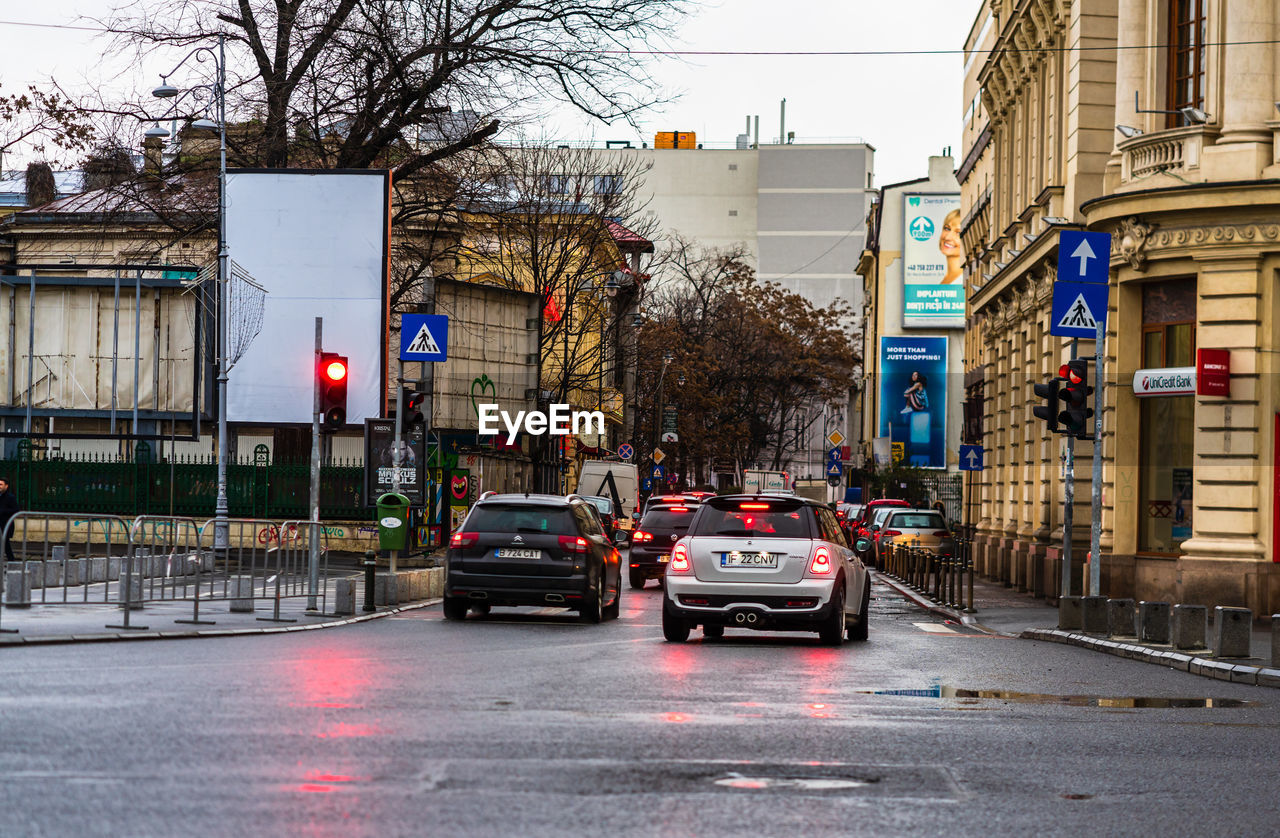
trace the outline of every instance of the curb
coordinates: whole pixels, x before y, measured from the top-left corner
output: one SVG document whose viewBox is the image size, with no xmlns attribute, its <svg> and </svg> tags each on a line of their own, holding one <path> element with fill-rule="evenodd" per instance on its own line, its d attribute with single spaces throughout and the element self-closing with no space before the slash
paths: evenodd
<svg viewBox="0 0 1280 838">
<path fill-rule="evenodd" d="M 157 640 L 275 634 L 279 634 L 347 626 L 427 607 L 439 603 L 440 597 L 361 615 L 311 624 L 275 627 L 271 626 L 231 629 L 183 630 L 148 631 L 119 633 L 114 632 L 66 635 L 47 635 L 17 636 L 12 639 L 0 638 L 0 648 L 97 642 Z"/>
<path fill-rule="evenodd" d="M 1224 681 L 1276 688 L 1280 688 L 1280 669 L 1232 663 L 1226 660 L 1216 660 L 1179 652 L 1105 639 L 1081 632 L 1058 629 L 1027 629 L 1020 633 L 1021 638 L 1072 645 L 1134 660 L 1166 666 L 1193 674 Z"/>
<path fill-rule="evenodd" d="M 883 583 L 892 588 L 899 594 L 921 608 L 952 621 L 988 634 L 1000 634 L 980 624 L 973 615 L 963 613 L 952 608 L 938 604 L 906 585 L 896 578 L 888 576 L 879 572 L 873 571 L 873 579 Z"/>
</svg>

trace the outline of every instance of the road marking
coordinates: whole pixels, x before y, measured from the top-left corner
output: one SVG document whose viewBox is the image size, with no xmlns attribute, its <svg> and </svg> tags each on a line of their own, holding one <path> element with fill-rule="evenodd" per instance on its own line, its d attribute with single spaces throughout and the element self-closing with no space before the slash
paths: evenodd
<svg viewBox="0 0 1280 838">
<path fill-rule="evenodd" d="M 916 622 L 912 624 L 922 630 L 929 633 L 950 634 L 956 634 L 954 630 L 940 624 Z"/>
</svg>

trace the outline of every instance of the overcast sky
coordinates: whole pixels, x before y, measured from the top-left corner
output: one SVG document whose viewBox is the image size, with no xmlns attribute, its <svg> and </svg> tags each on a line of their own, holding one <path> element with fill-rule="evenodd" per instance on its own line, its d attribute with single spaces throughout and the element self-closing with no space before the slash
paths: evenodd
<svg viewBox="0 0 1280 838">
<path fill-rule="evenodd" d="M 682 94 L 676 103 L 645 119 L 639 136 L 628 126 L 593 125 L 567 114 L 552 116 L 549 131 L 565 141 L 622 139 L 652 141 L 652 132 L 663 130 L 696 131 L 700 141 L 719 147 L 730 146 L 745 127 L 746 115 L 760 115 L 760 142 L 771 142 L 779 135 L 780 101 L 786 98 L 786 130 L 795 132 L 796 142 L 868 142 L 876 148 L 875 173 L 877 186 L 927 175 L 927 157 L 950 146 L 958 158 L 962 111 L 963 43 L 983 0 L 717 0 L 702 4 L 677 35 L 679 49 L 701 51 L 904 51 L 955 50 L 955 54 L 871 56 L 693 56 L 660 60 L 654 73 L 665 86 Z M 41 0 L 35 3 L 4 0 L 0 5 L 0 91 L 7 92 L 54 77 L 71 89 L 88 82 L 151 84 L 173 61 L 156 59 L 154 67 L 104 67 L 97 58 L 102 46 L 89 32 L 10 25 L 10 21 L 73 25 L 81 15 L 100 15 L 118 0 Z"/>
</svg>

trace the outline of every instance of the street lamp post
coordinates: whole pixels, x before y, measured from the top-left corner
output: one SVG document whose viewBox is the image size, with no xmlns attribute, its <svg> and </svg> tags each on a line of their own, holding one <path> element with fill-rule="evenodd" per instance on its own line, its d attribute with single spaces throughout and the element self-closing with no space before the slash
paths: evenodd
<svg viewBox="0 0 1280 838">
<path fill-rule="evenodd" d="M 227 168 L 226 145 L 226 88 L 225 35 L 219 32 L 217 52 L 209 47 L 197 47 L 180 60 L 169 73 L 161 74 L 162 84 L 152 91 L 156 98 L 173 98 L 181 92 L 167 83 L 167 78 L 179 69 L 194 55 L 201 61 L 206 54 L 214 63 L 216 74 L 215 84 L 199 86 L 210 88 L 216 109 L 219 138 L 217 292 L 218 432 L 217 491 L 215 514 L 214 549 L 224 554 L 229 545 L 228 521 L 227 464 L 229 453 L 227 426 L 227 395 L 229 336 L 227 287 L 229 258 L 226 231 L 226 184 Z M 212 127 L 207 120 L 196 120 L 192 126 L 198 128 Z"/>
<path fill-rule="evenodd" d="M 674 358 L 673 353 L 669 350 L 662 354 L 662 367 L 657 387 L 657 398 L 655 408 L 654 439 L 653 449 L 657 451 L 661 436 L 661 422 L 664 404 L 664 382 L 666 369 Z"/>
</svg>

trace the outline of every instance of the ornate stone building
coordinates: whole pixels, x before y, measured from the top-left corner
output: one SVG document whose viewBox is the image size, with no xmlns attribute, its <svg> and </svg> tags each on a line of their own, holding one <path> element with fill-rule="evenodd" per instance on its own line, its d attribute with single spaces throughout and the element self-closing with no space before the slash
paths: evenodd
<svg viewBox="0 0 1280 838">
<path fill-rule="evenodd" d="M 1070 353 L 1070 341 L 1049 335 L 1049 309 L 1060 228 L 1084 228 L 1113 234 L 1104 377 L 1101 594 L 1248 608 L 1267 615 L 1280 606 L 1276 521 L 1280 499 L 1280 392 L 1276 385 L 1280 259 L 1280 113 L 1280 12 L 1272 0 L 1119 0 L 995 0 L 985 5 L 969 41 L 977 56 L 968 74 L 980 90 L 980 121 L 969 134 L 960 178 L 966 201 L 965 242 L 978 290 L 971 294 L 966 366 L 974 428 L 988 449 L 987 468 L 969 498 L 978 508 L 979 571 L 1038 594 L 1055 596 L 1060 575 L 1064 446 L 1033 414 L 1032 382 L 1047 380 Z M 1088 547 L 1090 442 L 1076 443 L 1075 593 L 1080 592 L 1080 561 Z M 1197 375 L 1197 350 L 1226 350 L 1230 374 L 1228 395 L 1205 395 L 1206 375 Z M 980 51 L 982 22 L 989 15 L 992 52 Z M 1078 354 L 1093 356 L 1093 342 L 1081 340 Z"/>
</svg>

